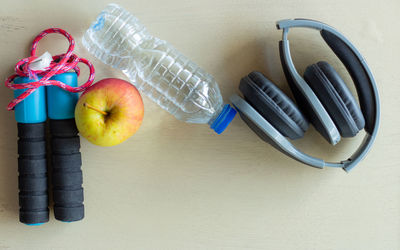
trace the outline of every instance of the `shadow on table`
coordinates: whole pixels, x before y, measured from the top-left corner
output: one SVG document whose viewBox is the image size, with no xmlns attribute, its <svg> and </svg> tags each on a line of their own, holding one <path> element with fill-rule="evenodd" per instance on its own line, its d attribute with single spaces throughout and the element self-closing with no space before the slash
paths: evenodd
<svg viewBox="0 0 400 250">
<path fill-rule="evenodd" d="M 6 107 L 8 103 L 12 98 L 12 91 L 2 87 L 0 94 L 0 171 L 0 218 L 3 217 L 2 213 L 13 213 L 12 217 L 18 218 L 18 172 L 17 149 L 17 126 L 13 112 L 7 111 Z"/>
</svg>

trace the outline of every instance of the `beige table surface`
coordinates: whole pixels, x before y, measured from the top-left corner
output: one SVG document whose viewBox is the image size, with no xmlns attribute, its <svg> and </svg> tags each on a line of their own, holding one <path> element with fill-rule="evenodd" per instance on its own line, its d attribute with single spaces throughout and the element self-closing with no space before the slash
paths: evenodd
<svg viewBox="0 0 400 250">
<path fill-rule="evenodd" d="M 41 227 L 29 227 L 18 222 L 18 210 L 16 125 L 13 113 L 5 110 L 13 92 L 2 86 L 0 94 L 0 249 L 319 249 L 378 249 L 393 250 L 400 249 L 400 136 L 399 132 L 400 76 L 399 63 L 400 49 L 399 18 L 400 4 L 398 0 L 373 1 L 365 0 L 310 1 L 215 0 L 197 1 L 126 0 L 118 2 L 138 17 L 148 28 L 151 33 L 169 42 L 213 75 L 219 83 L 225 100 L 237 90 L 240 78 L 253 70 L 263 71 L 289 94 L 279 60 L 278 45 L 281 35 L 275 28 L 275 21 L 286 18 L 305 17 L 320 20 L 334 26 L 350 38 L 363 54 L 375 75 L 380 92 L 382 111 L 380 133 L 368 157 L 350 174 L 337 169 L 317 170 L 298 163 L 288 158 L 257 138 L 237 116 L 225 133 L 218 136 L 204 125 L 193 125 L 178 121 L 144 96 L 145 114 L 143 123 L 137 134 L 121 145 L 110 148 L 97 147 L 82 138 L 82 149 L 86 216 L 83 221 L 69 224 L 55 221 L 51 207 L 50 221 Z M 80 43 L 81 36 L 108 1 L 28 1 L 2 0 L 0 11 L 0 75 L 3 80 L 11 73 L 16 60 L 27 56 L 32 39 L 42 30 L 49 27 L 61 27 L 70 32 L 78 41 L 77 54 L 92 60 L 95 66 L 97 80 L 107 77 L 118 77 L 126 79 L 123 74 L 104 65 L 89 54 Z M 297 30 L 290 33 L 295 61 L 301 73 L 309 63 L 328 59 L 347 80 L 351 82 L 344 68 L 315 31 Z M 304 151 L 331 160 L 345 159 L 355 148 L 363 136 L 345 140 L 335 147 L 329 145 L 311 128 L 305 138 L 294 143 Z M 64 52 L 67 43 L 60 37 L 53 35 L 43 41 L 39 51 Z M 80 81 L 85 82 L 86 68 Z"/>
</svg>

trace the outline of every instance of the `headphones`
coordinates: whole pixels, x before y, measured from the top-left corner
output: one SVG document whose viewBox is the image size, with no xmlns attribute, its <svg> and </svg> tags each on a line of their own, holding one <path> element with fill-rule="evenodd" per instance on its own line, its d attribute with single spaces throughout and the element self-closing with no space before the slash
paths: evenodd
<svg viewBox="0 0 400 250">
<path fill-rule="evenodd" d="M 285 76 L 295 99 L 300 109 L 275 85 L 262 74 L 258 72 L 252 72 L 240 80 L 239 90 L 243 93 L 244 99 L 234 94 L 230 99 L 242 118 L 253 131 L 262 139 L 286 155 L 305 164 L 318 168 L 329 167 L 343 168 L 347 172 L 353 168 L 364 158 L 374 142 L 379 126 L 380 108 L 378 92 L 374 78 L 365 61 L 354 45 L 335 29 L 321 22 L 305 19 L 279 20 L 275 26 L 283 31 L 282 41 L 279 41 L 280 57 Z M 328 45 L 345 66 L 355 85 L 361 108 L 342 79 L 332 66 L 326 62 L 322 61 L 307 67 L 304 73 L 304 78 L 296 71 L 290 52 L 288 36 L 289 29 L 297 27 L 309 28 L 319 30 L 322 37 Z M 308 120 L 324 138 L 333 145 L 337 144 L 342 137 L 353 137 L 363 128 L 367 134 L 357 150 L 346 160 L 339 162 L 326 162 L 322 159 L 316 158 L 299 151 L 288 139 L 297 139 L 303 136 L 308 127 Z"/>
</svg>

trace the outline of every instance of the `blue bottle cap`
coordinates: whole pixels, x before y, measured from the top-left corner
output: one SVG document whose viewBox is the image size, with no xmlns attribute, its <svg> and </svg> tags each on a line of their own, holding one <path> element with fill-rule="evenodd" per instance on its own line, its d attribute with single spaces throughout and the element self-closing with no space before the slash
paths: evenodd
<svg viewBox="0 0 400 250">
<path fill-rule="evenodd" d="M 210 128 L 214 130 L 217 134 L 221 134 L 227 127 L 233 119 L 235 116 L 237 112 L 235 109 L 228 104 L 226 104 L 223 109 L 222 111 L 215 120 L 210 126 Z"/>
</svg>

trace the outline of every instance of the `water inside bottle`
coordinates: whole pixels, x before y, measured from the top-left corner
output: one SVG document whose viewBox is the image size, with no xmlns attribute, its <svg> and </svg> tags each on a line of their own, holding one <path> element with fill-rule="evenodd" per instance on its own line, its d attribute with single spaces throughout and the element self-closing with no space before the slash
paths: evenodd
<svg viewBox="0 0 400 250">
<path fill-rule="evenodd" d="M 204 71 L 174 48 L 168 43 L 150 35 L 138 19 L 117 5 L 111 4 L 101 13 L 83 37 L 83 44 L 88 50 L 103 62 L 122 71 L 138 89 L 180 120 L 193 123 L 205 123 L 212 124 L 223 109 L 223 102 L 218 85 L 211 75 Z"/>
</svg>

